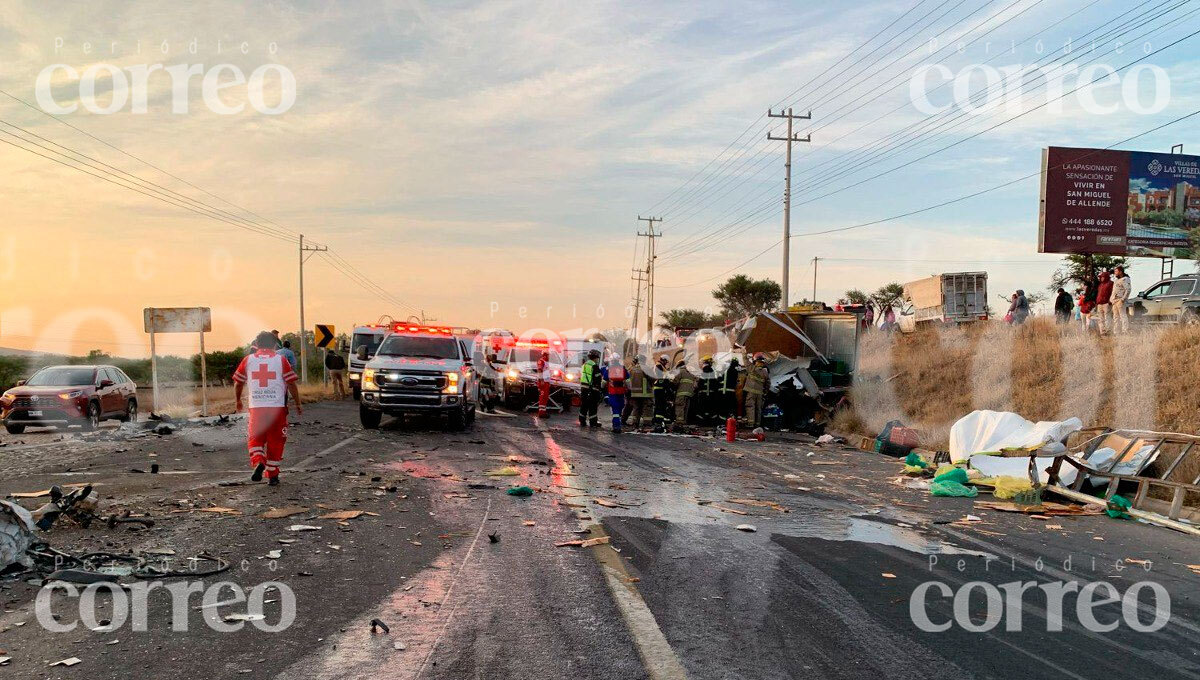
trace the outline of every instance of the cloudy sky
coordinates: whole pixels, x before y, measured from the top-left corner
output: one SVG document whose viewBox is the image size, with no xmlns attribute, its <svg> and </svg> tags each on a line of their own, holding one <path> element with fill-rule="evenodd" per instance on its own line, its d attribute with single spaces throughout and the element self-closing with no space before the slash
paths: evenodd
<svg viewBox="0 0 1200 680">
<path fill-rule="evenodd" d="M 805 235 L 910 213 L 1037 173 L 1044 145 L 1104 147 L 1200 109 L 1196 37 L 1168 46 L 1200 28 L 1200 2 L 1189 0 L 923 0 L 808 3 L 786 2 L 205 2 L 186 6 L 151 2 L 42 3 L 5 1 L 0 20 L 0 193 L 5 220 L 0 236 L 0 346 L 142 355 L 141 309 L 148 306 L 210 306 L 214 311 L 216 345 L 235 345 L 260 327 L 298 327 L 296 233 L 328 246 L 341 258 L 340 269 L 320 254 L 306 265 L 307 320 L 346 327 L 388 313 L 398 317 L 421 312 L 448 324 L 565 330 L 625 326 L 639 215 L 663 216 L 657 308 L 711 305 L 710 290 L 732 270 L 779 280 L 783 145 L 764 138 L 781 123 L 763 116 L 769 107 L 791 106 L 814 115 L 797 130 L 813 137 L 794 151 L 792 300 L 812 296 L 812 257 L 818 257 L 817 298 L 833 301 L 849 288 L 868 289 L 941 271 L 987 270 L 995 293 L 1044 289 L 1057 257 L 1037 254 L 1037 177 L 945 207 L 833 234 Z M 921 112 L 911 87 L 922 66 L 945 65 L 927 77 L 932 105 L 955 104 L 955 84 L 938 85 L 965 72 L 960 103 L 986 91 L 981 63 L 997 68 L 1096 63 L 1124 69 L 1087 99 L 1068 94 L 1057 107 L 1045 77 L 1015 75 L 1000 106 L 978 114 Z M 271 63 L 295 76 L 295 102 L 284 114 L 256 111 L 244 83 L 223 88 L 217 108 L 205 102 L 203 80 L 219 64 L 231 64 L 246 76 Z M 76 108 L 53 119 L 38 103 L 38 77 L 55 64 L 99 72 L 94 99 L 61 67 L 48 75 L 54 105 Z M 1164 151 L 1180 141 L 1194 152 L 1196 117 L 1120 147 Z M 135 111 L 138 93 L 111 114 L 89 111 L 112 103 L 112 69 L 131 83 L 146 68 L 145 112 Z M 1157 279 L 1158 262 L 1144 260 L 1133 272 L 1138 289 Z M 179 92 L 159 65 L 199 71 Z M 278 77 L 266 76 L 264 104 L 280 102 Z M 1138 60 L 1162 70 L 1169 93 L 1148 69 L 1133 79 Z M 163 340 L 171 351 L 189 351 L 191 338 Z M 100 178 L 63 166 L 61 151 Z M 145 192 L 200 209 L 203 215 L 145 196 Z M 346 275 L 347 263 L 384 291 Z M 1078 86 L 1075 75 L 1063 75 L 1060 93 Z M 104 178 L 143 188 L 138 194 Z M 212 110 L 242 105 L 235 115 Z"/>
</svg>

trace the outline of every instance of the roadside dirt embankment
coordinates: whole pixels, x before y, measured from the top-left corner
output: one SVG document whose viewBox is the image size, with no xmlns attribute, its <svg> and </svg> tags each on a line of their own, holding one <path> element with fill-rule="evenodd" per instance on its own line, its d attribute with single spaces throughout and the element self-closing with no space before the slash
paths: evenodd
<svg viewBox="0 0 1200 680">
<path fill-rule="evenodd" d="M 863 338 L 858 375 L 852 391 L 853 408 L 839 414 L 834 425 L 841 431 L 875 436 L 888 420 L 899 420 L 921 432 L 924 447 L 946 449 L 951 424 L 974 409 L 1013 411 L 1033 421 L 1079 417 L 1086 426 L 1099 425 L 1200 434 L 1200 326 L 1137 327 L 1131 334 L 1102 337 L 1083 333 L 1078 324 L 1059 326 L 1042 317 L 1017 328 L 996 322 L 960 328 L 927 328 L 910 335 L 873 333 Z M 1178 478 L 1194 478 L 1200 471 L 1198 462 L 1195 469 L 1177 471 Z"/>
</svg>

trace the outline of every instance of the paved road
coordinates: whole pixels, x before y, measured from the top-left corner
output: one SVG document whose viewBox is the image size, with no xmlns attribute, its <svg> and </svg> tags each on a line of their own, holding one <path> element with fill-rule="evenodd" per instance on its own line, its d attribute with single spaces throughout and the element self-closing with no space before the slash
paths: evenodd
<svg viewBox="0 0 1200 680">
<path fill-rule="evenodd" d="M 37 490 L 54 483 L 92 481 L 108 503 L 155 516 L 156 527 L 139 531 L 58 526 L 46 537 L 67 552 L 169 548 L 181 557 L 204 551 L 220 554 L 236 566 L 219 577 L 245 587 L 277 579 L 296 592 L 297 621 L 284 632 L 215 633 L 200 618 L 208 612 L 235 613 L 243 604 L 201 610 L 197 594 L 188 633 L 172 632 L 170 599 L 149 599 L 149 630 L 46 632 L 32 615 L 37 586 L 18 580 L 0 584 L 0 655 L 14 658 L 0 673 L 13 677 L 118 678 L 154 670 L 175 676 L 317 678 L 622 678 L 967 677 L 1109 678 L 1134 672 L 1165 677 L 1200 677 L 1200 578 L 1185 566 L 1200 563 L 1200 543 L 1165 529 L 1102 517 L 1037 518 L 976 510 L 971 499 L 941 499 L 891 484 L 899 465 L 890 459 L 795 438 L 729 444 L 716 439 L 581 431 L 565 417 L 540 423 L 525 416 L 482 416 L 469 432 L 450 434 L 429 423 L 389 423 L 379 432 L 361 432 L 352 403 L 312 405 L 292 432 L 284 486 L 230 485 L 246 478 L 240 427 L 191 427 L 168 437 L 93 442 L 31 432 L 0 448 L 0 493 Z M 1119 623 L 1110 633 L 1088 630 L 1073 593 L 1064 594 L 1061 618 L 1044 590 L 1030 585 L 1021 601 L 1011 596 L 1021 583 L 1089 585 L 1098 602 L 1111 593 L 1136 596 L 1094 607 L 1097 624 Z M 1153 588 L 1169 598 L 1169 619 L 1159 631 L 1142 633 L 1128 625 L 1130 615 L 1148 625 L 1158 613 Z M 913 593 L 931 587 L 923 612 L 945 631 L 925 632 L 913 620 Z M 78 618 L 78 601 L 59 594 L 52 600 L 62 622 Z M 263 519 L 262 512 L 292 504 L 307 510 L 285 519 Z M 374 513 L 340 523 L 320 516 L 347 508 Z M 531 498 L 510 497 L 504 489 L 520 484 L 537 490 Z M 601 538 L 594 547 L 556 547 L 556 543 Z M 84 661 L 70 669 L 46 665 L 74 655 Z M 371 633 L 371 619 L 388 623 L 390 634 Z M 297 523 L 322 527 L 317 531 L 288 532 Z M 154 461 L 160 474 L 138 473 Z M 518 476 L 488 475 L 507 467 Z M 204 512 L 213 505 L 237 512 Z M 280 614 L 268 604 L 268 622 Z"/>
</svg>

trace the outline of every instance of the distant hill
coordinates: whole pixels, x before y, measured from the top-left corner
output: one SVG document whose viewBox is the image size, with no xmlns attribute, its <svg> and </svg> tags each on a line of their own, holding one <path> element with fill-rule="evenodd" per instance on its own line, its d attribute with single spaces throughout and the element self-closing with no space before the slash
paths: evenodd
<svg viewBox="0 0 1200 680">
<path fill-rule="evenodd" d="M 11 348 L 0 347 L 0 356 L 34 357 L 60 357 L 65 355 L 60 355 L 43 352 L 17 349 Z"/>
</svg>

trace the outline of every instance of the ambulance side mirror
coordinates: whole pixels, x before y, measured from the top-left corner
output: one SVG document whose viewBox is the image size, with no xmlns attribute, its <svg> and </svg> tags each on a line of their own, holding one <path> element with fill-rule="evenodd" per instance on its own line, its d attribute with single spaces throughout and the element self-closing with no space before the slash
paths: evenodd
<svg viewBox="0 0 1200 680">
<path fill-rule="evenodd" d="M 359 347 L 356 353 L 357 358 L 362 361 L 366 361 L 368 358 L 368 348 L 364 345 Z"/>
</svg>

